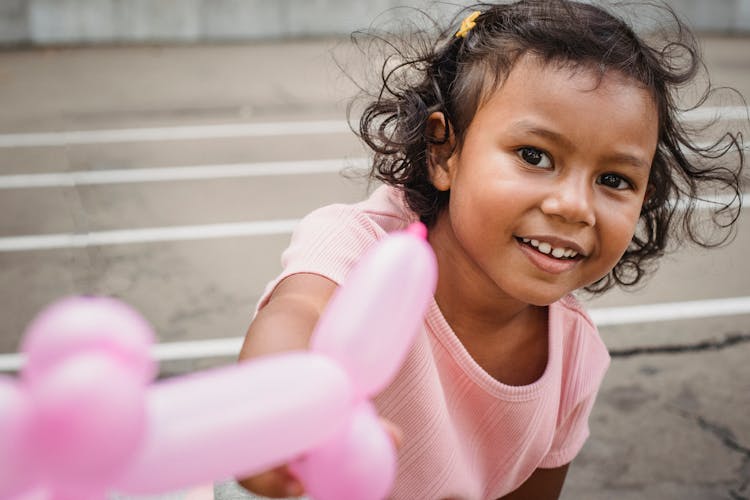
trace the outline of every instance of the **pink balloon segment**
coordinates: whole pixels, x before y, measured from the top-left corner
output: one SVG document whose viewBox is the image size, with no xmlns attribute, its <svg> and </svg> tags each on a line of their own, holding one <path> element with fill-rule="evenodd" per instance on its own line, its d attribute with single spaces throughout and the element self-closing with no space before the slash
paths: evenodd
<svg viewBox="0 0 750 500">
<path fill-rule="evenodd" d="M 136 494 L 163 493 L 211 481 L 255 473 L 289 462 L 313 498 L 320 500 L 378 500 L 387 496 L 396 475 L 396 452 L 369 399 L 385 387 L 400 368 L 418 330 L 436 284 L 436 263 L 422 224 L 416 223 L 406 231 L 391 234 L 367 253 L 333 297 L 313 333 L 310 350 L 286 353 L 153 383 L 156 367 L 149 353 L 155 337 L 150 327 L 135 310 L 113 299 L 82 297 L 64 299 L 43 311 L 27 330 L 22 348 L 28 359 L 19 380 L 0 376 L 0 498 L 62 498 L 103 499 L 109 491 Z"/>
</svg>

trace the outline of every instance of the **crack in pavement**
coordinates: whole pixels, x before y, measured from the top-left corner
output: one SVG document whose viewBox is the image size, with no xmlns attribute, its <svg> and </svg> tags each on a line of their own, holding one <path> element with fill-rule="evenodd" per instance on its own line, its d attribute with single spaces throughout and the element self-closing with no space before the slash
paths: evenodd
<svg viewBox="0 0 750 500">
<path fill-rule="evenodd" d="M 726 448 L 743 456 L 743 463 L 739 472 L 738 487 L 730 489 L 728 493 L 733 500 L 749 500 L 744 494 L 748 486 L 748 478 L 746 473 L 743 473 L 747 468 L 750 463 L 750 448 L 744 446 L 738 442 L 733 431 L 729 428 L 720 424 L 710 421 L 700 415 L 695 414 L 678 407 L 672 407 L 679 415 L 696 423 L 700 429 L 716 437 Z"/>
<path fill-rule="evenodd" d="M 717 437 L 725 446 L 731 450 L 741 454 L 747 459 L 750 459 L 750 448 L 745 447 L 738 443 L 733 432 L 727 427 L 711 422 L 699 415 L 692 415 L 688 412 L 684 412 L 683 416 L 693 419 L 701 429 L 710 433 Z"/>
<path fill-rule="evenodd" d="M 609 351 L 612 358 L 626 358 L 643 355 L 672 354 L 721 350 L 741 344 L 750 342 L 750 334 L 746 333 L 733 333 L 727 335 L 722 339 L 713 339 L 700 342 L 693 344 L 678 344 L 636 347 L 624 349 L 613 349 Z"/>
<path fill-rule="evenodd" d="M 732 500 L 749 500 L 750 490 L 748 487 L 750 486 L 750 466 L 750 459 L 744 459 L 743 465 L 740 469 L 740 473 L 744 479 L 738 487 L 729 490 L 729 494 Z"/>
<path fill-rule="evenodd" d="M 719 423 L 711 421 L 702 416 L 679 407 L 670 405 L 671 409 L 682 417 L 693 422 L 703 431 L 717 439 L 729 451 L 740 454 L 742 458 L 742 464 L 736 472 L 735 479 L 728 483 L 723 483 L 727 488 L 726 495 L 732 500 L 750 500 L 750 447 L 743 445 L 737 438 L 734 432 L 728 427 Z M 710 339 L 691 344 L 680 344 L 645 346 L 609 350 L 612 358 L 627 358 L 644 355 L 675 354 L 714 351 L 718 351 L 744 344 L 750 343 L 750 333 L 729 333 L 720 338 Z"/>
</svg>

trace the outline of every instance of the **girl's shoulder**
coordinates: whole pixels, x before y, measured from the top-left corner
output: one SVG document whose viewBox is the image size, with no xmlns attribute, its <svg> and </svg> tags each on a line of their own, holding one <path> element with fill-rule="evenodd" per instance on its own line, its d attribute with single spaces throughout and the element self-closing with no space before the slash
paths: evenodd
<svg viewBox="0 0 750 500">
<path fill-rule="evenodd" d="M 577 320 L 583 321 L 589 328 L 599 336 L 597 327 L 593 320 L 590 316 L 585 307 L 573 294 L 567 294 L 555 303 L 552 305 L 559 309 L 566 319 L 571 320 L 574 318 Z"/>
<path fill-rule="evenodd" d="M 346 229 L 370 232 L 375 239 L 380 239 L 387 233 L 403 229 L 418 219 L 415 213 L 407 207 L 402 191 L 390 186 L 384 185 L 379 187 L 368 196 L 365 200 L 350 204 L 341 203 L 329 205 L 316 209 L 301 220 L 300 227 L 313 230 L 317 232 L 329 230 L 339 232 Z"/>
<path fill-rule="evenodd" d="M 560 339 L 561 356 L 563 369 L 569 375 L 565 378 L 578 381 L 573 384 L 580 392 L 578 396 L 595 393 L 609 366 L 611 360 L 608 349 L 600 335 L 596 325 L 584 307 L 573 295 L 569 294 L 550 306 L 549 319 L 550 335 Z"/>
<path fill-rule="evenodd" d="M 414 215 L 406 209 L 399 191 L 389 187 L 383 186 L 374 191 L 370 197 L 360 203 L 346 204 L 342 203 L 329 205 L 316 209 L 300 220 L 293 231 L 289 245 L 282 253 L 281 262 L 284 270 L 280 278 L 298 272 L 321 274 L 339 284 L 364 253 L 390 232 L 403 229 L 411 222 Z"/>
<path fill-rule="evenodd" d="M 359 210 L 387 233 L 399 230 L 404 229 L 413 222 L 417 221 L 418 217 L 413 211 L 408 208 L 403 191 L 392 186 L 386 185 L 382 185 L 375 190 L 367 199 L 353 206 L 355 210 Z"/>
</svg>

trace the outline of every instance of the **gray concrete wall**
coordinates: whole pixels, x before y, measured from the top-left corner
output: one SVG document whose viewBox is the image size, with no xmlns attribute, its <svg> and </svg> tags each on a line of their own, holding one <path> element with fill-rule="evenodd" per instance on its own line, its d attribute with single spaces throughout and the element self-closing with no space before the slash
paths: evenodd
<svg viewBox="0 0 750 500">
<path fill-rule="evenodd" d="M 397 5 L 426 5 L 426 0 L 131 0 L 0 0 L 0 44 L 31 44 L 40 45 L 85 43 L 182 42 L 280 38 L 347 34 L 356 29 L 367 27 L 378 15 Z M 672 5 L 699 30 L 726 33 L 750 33 L 750 0 L 671 0 Z M 436 9 L 434 2 L 429 2 L 431 12 Z M 471 3 L 464 0 L 453 0 L 459 4 Z M 392 12 L 385 17 L 400 15 Z"/>
</svg>

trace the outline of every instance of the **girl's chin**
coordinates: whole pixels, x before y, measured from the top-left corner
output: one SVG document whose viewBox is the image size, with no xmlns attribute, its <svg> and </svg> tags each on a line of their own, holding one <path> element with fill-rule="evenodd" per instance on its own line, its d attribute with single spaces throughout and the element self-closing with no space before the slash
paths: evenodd
<svg viewBox="0 0 750 500">
<path fill-rule="evenodd" d="M 534 289 L 526 289 L 515 295 L 517 299 L 532 306 L 545 307 L 550 305 L 556 302 L 575 291 L 575 289 L 571 290 L 557 286 L 549 286 L 547 287 L 541 286 Z"/>
</svg>

